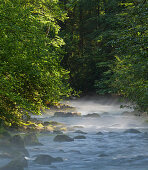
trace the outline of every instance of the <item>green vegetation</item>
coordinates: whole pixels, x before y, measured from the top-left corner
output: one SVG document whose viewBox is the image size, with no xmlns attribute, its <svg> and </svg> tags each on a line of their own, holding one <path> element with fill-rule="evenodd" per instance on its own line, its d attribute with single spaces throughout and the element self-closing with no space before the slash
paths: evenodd
<svg viewBox="0 0 148 170">
<path fill-rule="evenodd" d="M 121 25 L 120 29 L 117 34 L 116 43 L 115 41 L 116 53 L 116 64 L 114 69 L 115 73 L 114 75 L 115 79 L 114 86 L 119 90 L 120 94 L 122 94 L 128 98 L 131 101 L 136 104 L 137 109 L 143 110 L 148 112 L 148 4 L 146 3 L 139 3 L 141 4 L 136 4 L 136 6 L 129 4 L 126 5 L 128 6 L 127 10 L 123 11 L 119 17 L 120 19 Z"/>
<path fill-rule="evenodd" d="M 139 110 L 148 111 L 148 45 L 148 4 L 145 0 L 141 1 L 133 0 L 92 0 L 67 0 L 67 4 L 65 8 L 67 9 L 69 18 L 63 26 L 62 34 L 66 43 L 65 49 L 66 53 L 63 60 L 63 64 L 66 69 L 70 70 L 71 83 L 72 87 L 83 92 L 94 91 L 99 94 L 114 93 L 124 96 L 134 103 Z"/>
<path fill-rule="evenodd" d="M 50 0 L 0 0 L 0 124 L 14 125 L 21 125 L 22 121 L 22 117 L 27 117 L 29 112 L 37 114 L 40 113 L 40 109 L 46 106 L 46 104 L 57 102 L 64 96 L 69 96 L 72 91 L 68 84 L 74 89 L 84 92 L 94 91 L 98 94 L 115 93 L 126 97 L 135 104 L 137 108 L 144 111 L 148 111 L 148 19 L 148 2 L 135 0 Z"/>
<path fill-rule="evenodd" d="M 65 44 L 58 34 L 60 28 L 57 23 L 57 20 L 62 21 L 65 19 L 65 15 L 58 5 L 57 1 L 47 1 L 46 4 L 43 0 L 38 1 L 34 1 L 28 0 L 29 1 L 19 0 L 0 0 L 0 70 L 0 117 L 1 122 L 4 121 L 10 124 L 17 125 L 24 114 L 27 116 L 29 110 L 30 111 L 35 113 L 39 113 L 42 106 L 44 106 L 47 101 L 51 103 L 59 100 L 61 96 L 68 95 L 70 91 L 67 81 L 68 77 L 68 72 L 63 69 L 60 65 L 60 62 L 62 58 L 62 53 L 61 46 Z"/>
</svg>

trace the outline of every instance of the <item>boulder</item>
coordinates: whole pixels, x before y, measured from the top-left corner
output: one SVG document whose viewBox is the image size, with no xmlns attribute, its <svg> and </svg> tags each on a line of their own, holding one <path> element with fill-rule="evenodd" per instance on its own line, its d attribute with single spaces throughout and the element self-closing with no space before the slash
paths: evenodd
<svg viewBox="0 0 148 170">
<path fill-rule="evenodd" d="M 87 134 L 87 133 L 80 130 L 77 130 L 73 133 L 85 134 Z"/>
<path fill-rule="evenodd" d="M 10 147 L 9 152 L 12 154 L 14 154 L 14 157 L 18 155 L 23 156 L 29 156 L 29 154 L 26 148 L 25 149 L 25 144 L 23 138 L 19 135 L 14 135 L 14 137 L 13 135 L 9 141 L 10 141 Z"/>
<path fill-rule="evenodd" d="M 1 168 L 0 169 L 1 170 L 25 170 L 23 169 L 28 167 L 28 165 L 27 160 L 25 158 L 21 157 L 19 158 L 17 158 L 13 160 L 5 166 Z"/>
<path fill-rule="evenodd" d="M 79 136 L 75 136 L 74 139 L 86 139 L 86 137 L 81 135 Z"/>
<path fill-rule="evenodd" d="M 139 130 L 133 129 L 127 129 L 129 130 L 125 130 L 124 133 L 135 133 L 133 134 L 141 133 Z"/>
<path fill-rule="evenodd" d="M 57 157 L 55 158 L 49 155 L 38 155 L 34 161 L 38 164 L 45 165 L 49 165 L 54 162 L 61 162 L 64 160 L 60 157 Z"/>
<path fill-rule="evenodd" d="M 42 124 L 45 126 L 51 125 L 54 126 L 63 125 L 65 124 L 54 121 L 46 121 Z M 63 113 L 63 112 L 62 111 L 62 113 Z"/>
<path fill-rule="evenodd" d="M 97 113 L 91 113 L 83 116 L 86 117 L 97 118 L 101 116 Z"/>
<path fill-rule="evenodd" d="M 54 139 L 55 142 L 70 142 L 75 140 L 66 135 L 57 135 Z"/>
<path fill-rule="evenodd" d="M 103 135 L 103 133 L 101 132 L 97 132 L 96 135 Z"/>
<path fill-rule="evenodd" d="M 76 117 L 81 116 L 81 113 L 77 112 L 55 112 L 54 115 L 56 117 Z"/>
<path fill-rule="evenodd" d="M 12 145 L 18 148 L 24 148 L 25 147 L 24 142 L 24 141 L 20 135 L 13 135 L 15 136 L 11 137 L 9 141 L 10 141 Z"/>
<path fill-rule="evenodd" d="M 63 132 L 59 130 L 55 130 L 54 129 L 53 134 L 63 134 Z"/>
<path fill-rule="evenodd" d="M 82 126 L 73 126 L 73 128 L 85 128 Z"/>
<path fill-rule="evenodd" d="M 24 138 L 24 142 L 26 146 L 38 145 L 42 145 L 38 140 L 37 136 L 33 133 L 31 133 L 27 134 Z"/>
</svg>

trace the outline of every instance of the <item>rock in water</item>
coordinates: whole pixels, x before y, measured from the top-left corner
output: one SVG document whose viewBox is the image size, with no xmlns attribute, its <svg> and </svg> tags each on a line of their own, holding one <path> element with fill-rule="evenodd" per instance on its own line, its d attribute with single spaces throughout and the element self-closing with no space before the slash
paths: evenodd
<svg viewBox="0 0 148 170">
<path fill-rule="evenodd" d="M 129 130 L 125 130 L 124 133 L 141 133 L 141 132 L 135 129 L 127 129 Z"/>
<path fill-rule="evenodd" d="M 55 112 L 54 115 L 56 117 L 76 117 L 81 116 L 81 113 L 77 112 Z"/>
<path fill-rule="evenodd" d="M 97 118 L 101 116 L 97 113 L 91 113 L 83 116 L 86 117 L 88 117 Z"/>
<path fill-rule="evenodd" d="M 10 140 L 10 141 L 12 145 L 17 147 L 20 148 L 24 148 L 25 147 L 24 142 L 24 141 L 21 137 L 20 135 L 17 135 L 13 136 Z"/>
<path fill-rule="evenodd" d="M 81 135 L 79 136 L 75 136 L 74 139 L 86 139 L 86 137 Z"/>
<path fill-rule="evenodd" d="M 77 130 L 73 133 L 85 134 L 87 134 L 87 133 L 80 130 Z"/>
<path fill-rule="evenodd" d="M 30 145 L 28 146 L 35 145 L 41 145 L 43 144 L 39 143 L 37 136 L 33 133 L 28 133 L 30 134 L 27 134 L 24 138 L 25 145 Z"/>
<path fill-rule="evenodd" d="M 1 170 L 24 170 L 24 168 L 28 167 L 28 164 L 26 159 L 22 157 L 18 158 L 15 158 L 17 159 L 13 160 L 5 166 L 1 168 L 0 169 Z"/>
<path fill-rule="evenodd" d="M 35 160 L 36 163 L 44 165 L 49 165 L 54 162 L 62 162 L 63 160 L 61 157 L 57 157 L 55 158 L 49 155 L 38 155 L 36 159 Z"/>
<path fill-rule="evenodd" d="M 70 142 L 75 140 L 66 135 L 57 135 L 54 139 L 55 142 Z"/>
<path fill-rule="evenodd" d="M 97 132 L 96 135 L 103 135 L 103 133 L 101 132 Z"/>
</svg>

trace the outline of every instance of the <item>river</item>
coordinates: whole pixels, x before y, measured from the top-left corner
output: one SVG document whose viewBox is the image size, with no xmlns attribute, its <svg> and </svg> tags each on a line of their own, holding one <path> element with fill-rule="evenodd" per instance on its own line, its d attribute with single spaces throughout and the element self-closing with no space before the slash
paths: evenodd
<svg viewBox="0 0 148 170">
<path fill-rule="evenodd" d="M 83 99 L 67 101 L 69 105 L 76 107 L 77 111 L 82 113 L 84 115 L 96 113 L 100 114 L 100 117 L 96 118 L 90 117 L 65 117 L 61 118 L 57 117 L 51 117 L 50 109 L 46 114 L 44 114 L 41 116 L 36 116 L 39 120 L 45 121 L 52 120 L 64 123 L 69 127 L 76 127 L 75 131 L 76 130 L 80 130 L 87 133 L 83 134 L 87 139 L 76 139 L 71 142 L 54 142 L 53 140 L 56 135 L 46 134 L 40 134 L 38 137 L 43 146 L 36 146 L 26 147 L 29 152 L 30 156 L 25 158 L 28 160 L 29 166 L 25 170 L 65 170 L 148 170 L 148 125 L 146 122 L 146 117 L 142 116 L 136 116 L 132 114 L 123 114 L 123 112 L 132 110 L 125 108 L 120 110 L 120 104 L 123 104 L 117 100 L 113 99 L 100 99 L 86 98 L 88 99 Z M 34 163 L 34 155 L 38 154 L 46 154 L 50 155 L 54 157 L 62 157 L 64 161 L 63 162 L 53 163 L 50 165 L 41 165 Z M 71 130 L 63 132 L 67 135 L 71 137 L 75 137 L 77 135 Z M 133 129 L 137 130 L 142 133 L 138 133 L 132 132 L 126 133 L 128 129 Z"/>
</svg>

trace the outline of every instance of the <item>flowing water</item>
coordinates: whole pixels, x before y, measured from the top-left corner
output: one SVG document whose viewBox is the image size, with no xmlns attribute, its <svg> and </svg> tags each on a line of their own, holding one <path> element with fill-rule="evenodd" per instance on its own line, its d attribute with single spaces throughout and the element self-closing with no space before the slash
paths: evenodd
<svg viewBox="0 0 148 170">
<path fill-rule="evenodd" d="M 116 100 L 104 99 L 103 101 L 99 99 L 92 100 L 92 98 L 85 100 L 72 100 L 67 103 L 77 108 L 77 111 L 81 112 L 83 116 L 84 115 L 92 113 L 99 113 L 100 117 L 96 118 L 86 117 L 71 117 L 55 118 L 51 117 L 50 112 L 44 115 L 37 117 L 43 121 L 53 120 L 64 123 L 69 127 L 74 127 L 75 125 L 75 130 L 80 130 L 87 133 L 83 135 L 87 138 L 85 139 L 76 139 L 71 142 L 54 142 L 53 140 L 56 135 L 46 134 L 39 134 L 39 140 L 44 146 L 37 146 L 27 147 L 30 155 L 31 156 L 27 158 L 30 166 L 26 170 L 65 170 L 148 170 L 148 125 L 145 121 L 147 117 L 141 117 L 132 115 L 125 114 L 121 114 L 128 109 L 120 109 L 120 103 Z M 46 154 L 50 155 L 54 157 L 62 157 L 65 161 L 57 163 L 53 163 L 50 165 L 41 165 L 33 163 L 34 156 L 39 154 Z M 128 129 L 136 129 L 142 133 L 124 133 Z M 69 137 L 74 137 L 78 135 L 72 131 L 67 131 L 65 132 Z"/>
</svg>

